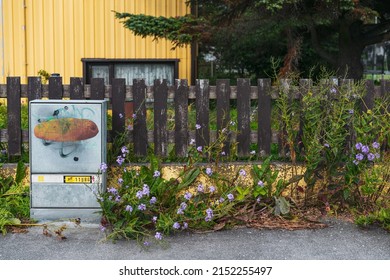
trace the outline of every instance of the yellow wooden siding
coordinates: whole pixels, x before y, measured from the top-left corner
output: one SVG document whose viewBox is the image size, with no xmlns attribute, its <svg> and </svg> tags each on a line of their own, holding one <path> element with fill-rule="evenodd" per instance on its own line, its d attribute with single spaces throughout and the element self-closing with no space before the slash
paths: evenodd
<svg viewBox="0 0 390 280">
<path fill-rule="evenodd" d="M 185 4 L 185 0 L 43 0 L 0 0 L 1 7 L 0 46 L 0 83 L 5 83 L 7 76 L 20 76 L 24 84 L 27 76 L 36 76 L 38 71 L 43 69 L 50 73 L 59 73 L 63 78 L 64 83 L 69 83 L 69 77 L 82 77 L 82 58 L 155 59 L 176 58 L 180 59 L 179 68 L 179 78 L 190 78 L 190 47 L 180 48 L 172 50 L 172 44 L 165 40 L 154 41 L 150 38 L 144 38 L 136 37 L 119 22 L 114 16 L 113 10 L 120 12 L 139 13 L 161 16 L 174 16 L 183 15 L 189 12 L 189 8 Z"/>
</svg>

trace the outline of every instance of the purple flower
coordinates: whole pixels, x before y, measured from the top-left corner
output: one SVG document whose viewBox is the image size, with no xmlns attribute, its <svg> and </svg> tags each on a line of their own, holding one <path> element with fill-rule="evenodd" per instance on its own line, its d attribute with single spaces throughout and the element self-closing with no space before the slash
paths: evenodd
<svg viewBox="0 0 390 280">
<path fill-rule="evenodd" d="M 187 204 L 184 202 L 183 201 L 180 205 L 180 209 L 185 210 L 187 208 Z"/>
<path fill-rule="evenodd" d="M 220 197 L 219 202 L 222 203 L 226 200 L 222 197 Z"/>
<path fill-rule="evenodd" d="M 373 161 L 375 159 L 375 155 L 373 153 L 369 153 L 367 156 L 367 158 L 369 161 Z"/>
<path fill-rule="evenodd" d="M 138 206 L 138 210 L 142 211 L 146 210 L 146 205 L 145 204 L 141 204 Z"/>
<path fill-rule="evenodd" d="M 122 118 L 123 118 L 124 115 L 121 113 L 119 113 L 119 117 Z"/>
<path fill-rule="evenodd" d="M 116 188 L 112 187 L 108 189 L 108 192 L 115 195 L 118 194 L 118 190 Z"/>
<path fill-rule="evenodd" d="M 99 225 L 99 227 L 100 231 L 104 232 L 106 229 L 107 228 L 102 225 Z"/>
<path fill-rule="evenodd" d="M 126 146 L 123 146 L 121 149 L 122 154 L 126 154 L 130 152 L 129 151 Z"/>
<path fill-rule="evenodd" d="M 264 186 L 264 182 L 260 180 L 259 180 L 257 184 L 259 186 L 263 187 Z"/>
<path fill-rule="evenodd" d="M 337 93 L 337 89 L 333 87 L 330 89 L 330 92 L 334 94 Z"/>
<path fill-rule="evenodd" d="M 207 222 L 211 221 L 213 217 L 213 210 L 210 208 L 209 207 L 206 211 L 206 215 L 205 220 Z"/>
<path fill-rule="evenodd" d="M 355 159 L 354 161 L 353 159 L 353 163 L 356 165 L 360 164 L 359 163 L 359 161 Z"/>
<path fill-rule="evenodd" d="M 122 165 L 125 160 L 122 156 L 118 156 L 116 162 L 120 165 Z"/>
<path fill-rule="evenodd" d="M 258 198 L 257 196 L 256 202 L 259 203 L 260 203 L 261 199 L 260 195 Z"/>
<path fill-rule="evenodd" d="M 203 193 L 204 192 L 204 188 L 202 184 L 199 184 L 197 188 L 197 191 Z"/>
<path fill-rule="evenodd" d="M 100 165 L 100 171 L 102 172 L 106 172 L 108 168 L 107 164 L 104 162 L 103 161 Z"/>
<path fill-rule="evenodd" d="M 202 146 L 198 146 L 197 149 L 198 152 L 202 152 L 202 148 L 203 150 Z"/>
<path fill-rule="evenodd" d="M 378 160 L 380 158 L 380 154 L 379 153 L 375 153 L 375 156 Z"/>
<path fill-rule="evenodd" d="M 234 195 L 230 193 L 227 195 L 227 199 L 228 198 L 230 202 L 234 200 Z"/>
<path fill-rule="evenodd" d="M 224 152 L 223 150 L 221 153 L 222 156 L 225 156 L 226 154 L 225 150 Z"/>
<path fill-rule="evenodd" d="M 375 141 L 372 145 L 373 148 L 376 149 L 380 148 L 380 144 L 376 142 Z"/>
<path fill-rule="evenodd" d="M 180 224 L 177 222 L 176 221 L 173 225 L 173 228 L 176 229 L 180 229 Z"/>
<path fill-rule="evenodd" d="M 150 246 L 150 242 L 146 241 L 144 241 L 143 245 L 146 246 Z"/>
<path fill-rule="evenodd" d="M 206 222 L 210 222 L 212 219 L 212 217 L 210 216 L 206 216 L 205 219 Z"/>
<path fill-rule="evenodd" d="M 153 177 L 160 177 L 161 174 L 160 171 L 156 170 L 157 171 L 154 171 Z"/>
<path fill-rule="evenodd" d="M 131 213 L 133 211 L 133 207 L 129 205 L 127 205 L 125 209 L 127 211 Z"/>
<path fill-rule="evenodd" d="M 155 237 L 157 240 L 161 240 L 163 237 L 163 236 L 160 232 L 156 232 Z"/>
<path fill-rule="evenodd" d="M 201 125 L 200 124 L 196 124 L 195 127 L 198 131 L 201 127 Z"/>
<path fill-rule="evenodd" d="M 115 201 L 116 202 L 120 202 L 121 197 L 120 196 L 116 196 Z"/>
<path fill-rule="evenodd" d="M 179 215 L 183 215 L 184 213 L 183 209 L 181 208 L 180 207 L 177 211 L 178 216 Z"/>
<path fill-rule="evenodd" d="M 142 192 L 143 195 L 148 196 L 150 194 L 150 190 L 148 185 L 146 184 L 144 184 Z"/>
<path fill-rule="evenodd" d="M 119 178 L 118 181 L 119 184 L 121 184 L 125 181 L 121 178 Z"/>
<path fill-rule="evenodd" d="M 354 110 L 352 109 L 350 109 L 348 110 L 349 114 L 354 114 Z"/>
<path fill-rule="evenodd" d="M 213 172 L 212 173 L 212 169 L 208 167 L 207 169 L 206 167 L 206 174 L 209 176 L 211 176 Z"/>
<path fill-rule="evenodd" d="M 153 216 L 152 221 L 154 223 L 156 223 L 158 218 L 156 217 L 158 216 Z"/>
<path fill-rule="evenodd" d="M 363 154 L 360 153 L 355 156 L 356 160 L 360 161 L 363 160 L 364 157 Z"/>
<path fill-rule="evenodd" d="M 186 200 L 190 200 L 192 196 L 192 194 L 188 192 L 187 191 L 184 195 L 184 197 Z"/>
<path fill-rule="evenodd" d="M 213 186 L 210 186 L 209 189 L 210 193 L 214 193 L 216 190 L 217 189 Z"/>
<path fill-rule="evenodd" d="M 141 191 L 137 191 L 136 196 L 139 200 L 140 199 L 143 197 L 143 192 Z"/>
<path fill-rule="evenodd" d="M 150 204 L 155 204 L 157 201 L 156 197 L 153 196 L 150 200 Z"/>
<path fill-rule="evenodd" d="M 325 147 L 329 148 L 331 146 L 327 143 L 325 143 L 324 146 Z"/>
<path fill-rule="evenodd" d="M 361 151 L 365 154 L 369 153 L 369 147 L 367 145 L 363 145 L 361 149 Z"/>
<path fill-rule="evenodd" d="M 247 175 L 245 170 L 243 169 L 242 168 L 239 172 L 239 175 L 245 177 Z"/>
<path fill-rule="evenodd" d="M 195 139 L 191 139 L 189 144 L 191 145 L 195 145 L 196 142 Z"/>
<path fill-rule="evenodd" d="M 182 227 L 183 229 L 187 229 L 188 227 L 188 223 L 186 222 L 184 222 Z"/>
<path fill-rule="evenodd" d="M 138 118 L 137 117 L 137 116 L 134 112 L 132 115 L 133 120 L 134 119 Z"/>
<path fill-rule="evenodd" d="M 355 147 L 357 150 L 361 150 L 363 146 L 362 143 L 361 144 L 360 142 L 356 144 Z"/>
</svg>

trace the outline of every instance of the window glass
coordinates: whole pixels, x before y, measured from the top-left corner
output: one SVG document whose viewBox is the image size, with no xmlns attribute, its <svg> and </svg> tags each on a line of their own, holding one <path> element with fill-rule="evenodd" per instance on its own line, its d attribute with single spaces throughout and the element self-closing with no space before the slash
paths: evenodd
<svg viewBox="0 0 390 280">
<path fill-rule="evenodd" d="M 155 79 L 166 79 L 168 84 L 168 85 L 172 85 L 174 80 L 174 64 L 156 63 L 157 64 L 149 63 L 133 63 L 131 64 L 118 64 L 114 65 L 114 78 L 126 78 L 126 85 L 132 85 L 134 79 L 144 79 L 146 85 L 153 85 Z"/>
<path fill-rule="evenodd" d="M 91 71 L 92 69 L 92 78 L 104 78 L 104 82 L 105 84 L 109 84 L 109 66 L 99 65 L 93 65 Z"/>
</svg>

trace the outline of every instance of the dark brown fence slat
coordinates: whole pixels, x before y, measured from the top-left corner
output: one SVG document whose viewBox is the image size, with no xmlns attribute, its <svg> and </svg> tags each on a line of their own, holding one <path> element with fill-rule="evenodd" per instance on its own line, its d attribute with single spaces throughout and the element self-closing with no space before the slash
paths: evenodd
<svg viewBox="0 0 390 280">
<path fill-rule="evenodd" d="M 154 150 L 155 154 L 163 157 L 167 156 L 167 139 L 168 141 L 167 134 L 167 105 L 168 89 L 167 82 L 164 78 L 163 83 L 158 79 L 154 81 Z"/>
<path fill-rule="evenodd" d="M 372 80 L 366 80 L 366 93 L 364 97 L 363 98 L 363 104 L 361 104 L 361 109 L 362 111 L 366 111 L 372 109 L 374 105 L 374 93 L 375 95 L 374 81 Z"/>
<path fill-rule="evenodd" d="M 7 104 L 8 126 L 8 154 L 10 158 L 21 155 L 21 148 L 22 144 L 21 131 L 21 90 L 20 77 L 7 77 Z"/>
<path fill-rule="evenodd" d="M 177 79 L 175 82 L 175 94 L 174 98 L 175 108 L 175 152 L 178 157 L 184 157 L 187 155 L 188 135 L 188 101 L 189 89 L 187 80 L 181 80 Z"/>
<path fill-rule="evenodd" d="M 113 79 L 112 90 L 112 135 L 114 138 L 123 133 L 125 128 L 125 110 L 124 105 L 125 101 L 126 89 L 125 79 Z"/>
<path fill-rule="evenodd" d="M 349 133 L 346 136 L 346 152 L 352 151 L 354 143 L 356 142 L 356 134 L 352 125 L 352 123 L 350 124 L 346 124 L 345 127 L 345 131 L 346 129 Z M 346 92 L 346 91 L 350 92 L 353 86 L 354 80 L 352 79 L 340 79 L 339 82 L 340 89 L 344 91 L 342 92 Z M 354 108 L 349 108 L 350 110 Z"/>
<path fill-rule="evenodd" d="M 90 99 L 95 100 L 103 100 L 105 97 L 105 89 L 104 78 L 92 78 L 91 81 L 91 94 Z"/>
<path fill-rule="evenodd" d="M 299 104 L 302 104 L 302 100 L 303 96 L 307 95 L 311 90 L 312 92 L 313 81 L 310 79 L 300 79 L 299 84 L 300 91 L 298 96 Z M 299 119 L 299 130 L 296 138 L 297 148 L 298 146 L 298 151 L 301 152 L 304 147 L 302 140 L 303 134 L 304 120 L 303 111 L 299 109 L 300 114 Z"/>
<path fill-rule="evenodd" d="M 133 139 L 134 147 L 134 152 L 136 156 L 147 156 L 147 148 L 148 140 L 147 136 L 146 115 L 146 86 L 144 80 L 133 79 L 133 84 L 134 111 L 135 116 L 134 123 Z"/>
<path fill-rule="evenodd" d="M 201 147 L 204 149 L 205 146 L 209 146 L 210 139 L 209 130 L 209 96 L 210 92 L 209 85 L 209 80 L 200 79 L 196 81 L 196 125 L 196 129 L 195 138 L 197 147 Z"/>
<path fill-rule="evenodd" d="M 63 88 L 62 81 L 62 77 L 49 77 L 49 88 L 48 86 L 49 92 L 49 99 L 62 99 L 63 95 Z"/>
<path fill-rule="evenodd" d="M 245 156 L 249 155 L 250 141 L 250 94 L 251 88 L 250 83 L 250 79 L 238 79 L 237 82 L 237 123 L 238 133 L 237 137 L 238 147 L 238 156 Z"/>
<path fill-rule="evenodd" d="M 231 92 L 230 87 L 230 80 L 226 79 L 217 80 L 216 86 L 217 104 L 217 138 L 222 133 L 229 134 L 227 138 L 221 151 L 227 155 L 231 154 L 230 153 L 230 141 L 229 137 L 230 131 L 229 127 L 230 117 L 230 96 Z"/>
<path fill-rule="evenodd" d="M 271 129 L 271 79 L 258 79 L 258 151 L 260 155 L 270 155 L 271 151 L 272 134 Z"/>
<path fill-rule="evenodd" d="M 42 97 L 42 90 L 41 77 L 37 76 L 39 77 L 28 77 L 28 100 L 31 101 L 37 99 L 41 99 Z"/>
<path fill-rule="evenodd" d="M 386 99 L 389 100 L 390 98 L 390 80 L 381 80 L 380 91 L 380 95 L 382 99 Z M 390 112 L 390 106 L 387 107 L 387 112 Z"/>
<path fill-rule="evenodd" d="M 84 90 L 83 79 L 81 78 L 75 77 L 71 77 L 70 80 L 70 84 L 69 88 L 70 94 L 70 99 L 75 100 L 79 100 L 84 99 Z"/>
</svg>

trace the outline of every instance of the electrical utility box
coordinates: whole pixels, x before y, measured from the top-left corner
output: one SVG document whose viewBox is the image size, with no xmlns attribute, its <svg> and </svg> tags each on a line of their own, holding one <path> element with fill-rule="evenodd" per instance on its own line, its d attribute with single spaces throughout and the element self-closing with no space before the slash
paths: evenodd
<svg viewBox="0 0 390 280">
<path fill-rule="evenodd" d="M 100 164 L 106 161 L 107 123 L 107 101 L 93 100 L 35 100 L 30 102 L 29 113 L 29 140 L 30 162 L 30 194 L 31 198 L 30 217 L 39 220 L 53 220 L 73 218 L 79 218 L 85 221 L 96 221 L 100 219 L 100 207 L 96 195 L 106 189 L 106 174 L 100 172 Z"/>
</svg>

